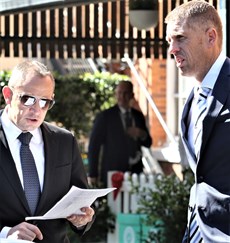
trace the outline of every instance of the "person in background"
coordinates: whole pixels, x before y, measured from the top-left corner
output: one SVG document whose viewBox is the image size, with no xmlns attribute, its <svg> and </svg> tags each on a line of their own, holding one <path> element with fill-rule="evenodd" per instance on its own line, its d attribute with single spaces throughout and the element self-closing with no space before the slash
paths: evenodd
<svg viewBox="0 0 230 243">
<path fill-rule="evenodd" d="M 16 66 L 13 71 L 7 86 L 3 87 L 2 92 L 7 106 L 0 113 L 0 223 L 0 238 L 9 238 L 46 243 L 68 243 L 67 230 L 67 225 L 70 224 L 71 228 L 77 233 L 82 234 L 88 230 L 93 222 L 94 214 L 94 210 L 90 207 L 81 208 L 83 215 L 71 215 L 67 218 L 50 220 L 41 220 L 25 222 L 25 218 L 29 216 L 42 216 L 56 204 L 69 190 L 73 185 L 82 188 L 88 188 L 86 175 L 77 143 L 72 133 L 64 129 L 59 128 L 44 121 L 47 111 L 52 108 L 54 101 L 54 97 L 55 81 L 50 71 L 41 63 L 37 61 L 24 61 Z"/>
<path fill-rule="evenodd" d="M 95 120 L 92 130 L 89 143 L 88 152 L 89 169 L 88 176 L 89 184 L 98 184 L 107 185 L 107 171 L 119 171 L 124 172 L 128 171 L 139 174 L 139 173 L 143 172 L 141 146 L 151 147 L 152 140 L 146 125 L 144 115 L 139 111 L 130 107 L 130 102 L 134 96 L 132 83 L 128 81 L 120 81 L 115 90 L 115 96 L 117 101 L 116 105 L 98 114 Z"/>
<path fill-rule="evenodd" d="M 216 10 L 212 5 L 205 1 L 190 1 L 179 6 L 170 12 L 166 18 L 167 30 L 166 38 L 169 45 L 169 53 L 173 55 L 177 66 L 182 76 L 194 77 L 196 81 L 194 88 L 186 101 L 182 115 L 181 128 L 182 140 L 190 167 L 194 173 L 195 183 L 191 189 L 189 206 L 188 223 L 183 242 L 194 242 L 217 243 L 230 242 L 230 185 L 229 181 L 230 169 L 230 148 L 229 150 L 230 139 L 230 59 L 224 55 L 222 49 L 223 35 L 221 19 Z"/>
</svg>

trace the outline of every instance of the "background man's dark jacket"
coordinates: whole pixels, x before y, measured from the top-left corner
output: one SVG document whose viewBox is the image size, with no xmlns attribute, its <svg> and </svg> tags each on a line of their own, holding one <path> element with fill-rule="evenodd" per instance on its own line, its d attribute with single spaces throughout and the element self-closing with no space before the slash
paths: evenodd
<svg viewBox="0 0 230 243">
<path fill-rule="evenodd" d="M 116 105 L 102 112 L 96 117 L 95 121 L 90 138 L 88 159 L 89 157 L 89 177 L 98 177 L 98 166 L 100 158 L 100 149 L 103 144 L 101 163 L 101 169 L 100 171 L 102 180 L 106 185 L 107 175 L 108 171 L 116 170 L 123 171 L 123 172 L 132 170 L 128 163 L 129 159 L 128 143 L 127 136 L 120 115 L 120 108 Z M 142 129 L 146 132 L 147 136 L 144 140 L 138 139 L 135 145 L 137 151 L 140 151 L 142 146 L 150 147 L 152 143 L 152 140 L 147 129 L 145 119 L 143 114 L 139 111 L 135 109 L 131 109 L 132 116 L 135 122 L 135 126 Z M 140 167 L 142 171 L 142 163 L 140 160 L 136 166 L 138 168 L 136 172 L 140 172 Z"/>
</svg>

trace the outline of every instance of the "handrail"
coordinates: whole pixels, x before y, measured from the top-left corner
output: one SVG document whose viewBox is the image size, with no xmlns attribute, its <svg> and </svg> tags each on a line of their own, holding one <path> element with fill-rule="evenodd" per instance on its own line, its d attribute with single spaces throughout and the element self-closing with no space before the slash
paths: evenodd
<svg viewBox="0 0 230 243">
<path fill-rule="evenodd" d="M 173 144 L 177 144 L 177 142 L 173 135 L 169 129 L 163 118 L 154 102 L 152 97 L 151 96 L 149 92 L 145 86 L 143 81 L 137 71 L 131 60 L 128 55 L 129 54 L 125 54 L 124 57 L 124 59 L 127 63 L 131 70 L 135 76 L 139 85 L 144 93 L 148 101 L 156 115 L 159 121 L 167 135 L 169 139 Z"/>
</svg>

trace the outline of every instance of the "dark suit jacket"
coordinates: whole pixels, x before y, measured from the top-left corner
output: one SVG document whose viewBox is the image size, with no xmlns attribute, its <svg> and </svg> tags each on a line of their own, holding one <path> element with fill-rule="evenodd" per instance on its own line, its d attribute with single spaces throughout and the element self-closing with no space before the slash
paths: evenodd
<svg viewBox="0 0 230 243">
<path fill-rule="evenodd" d="M 96 117 L 94 125 L 91 134 L 89 146 L 89 152 L 88 156 L 89 160 L 89 175 L 92 177 L 98 177 L 98 167 L 100 156 L 100 149 L 103 144 L 103 149 L 101 161 L 101 176 L 105 185 L 107 181 L 107 172 L 110 171 L 116 170 L 124 172 L 131 169 L 128 163 L 129 158 L 128 147 L 127 135 L 125 132 L 120 115 L 120 108 L 116 105 L 102 112 Z M 136 146 L 136 150 L 140 151 L 142 146 L 150 147 L 152 143 L 152 140 L 149 134 L 148 130 L 146 126 L 145 119 L 142 113 L 135 109 L 131 109 L 132 115 L 135 121 L 135 125 L 140 128 L 146 131 L 147 137 L 143 140 L 138 139 Z M 142 170 L 142 164 L 141 167 Z"/>
<path fill-rule="evenodd" d="M 83 188 L 87 188 L 87 180 L 79 151 L 74 137 L 71 133 L 67 131 L 44 122 L 41 127 L 44 142 L 45 156 L 45 166 L 44 185 L 39 204 L 36 211 L 36 215 L 43 215 L 63 197 L 73 185 Z M 19 177 L 4 134 L 1 123 L 0 124 L 0 230 L 5 226 L 12 227 L 26 220 L 25 217 L 30 216 L 30 212 Z M 63 219 L 58 219 L 56 220 L 38 221 L 33 223 L 37 224 L 44 236 L 44 240 L 35 242 L 50 243 L 65 243 L 70 242 L 66 236 L 66 230 L 67 220 Z"/>
<path fill-rule="evenodd" d="M 205 242 L 230 242 L 230 59 L 227 58 L 220 72 L 214 87 L 212 94 L 207 101 L 208 103 L 207 114 L 203 122 L 203 130 L 202 143 L 199 156 L 197 162 L 188 144 L 186 137 L 186 125 L 188 114 L 193 96 L 193 94 L 190 95 L 184 109 L 181 126 L 182 126 L 182 137 L 189 163 L 195 175 L 196 182 L 192 189 L 190 203 L 198 207 L 198 221 L 200 225 L 202 234 Z"/>
</svg>

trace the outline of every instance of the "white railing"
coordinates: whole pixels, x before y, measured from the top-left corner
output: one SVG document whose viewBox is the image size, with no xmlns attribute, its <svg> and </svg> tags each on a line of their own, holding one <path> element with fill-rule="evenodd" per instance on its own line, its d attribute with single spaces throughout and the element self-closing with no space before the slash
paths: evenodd
<svg viewBox="0 0 230 243">
<path fill-rule="evenodd" d="M 119 213 L 129 214 L 133 214 L 137 213 L 138 205 L 138 195 L 139 194 L 135 193 L 134 187 L 138 187 L 140 191 L 142 191 L 147 188 L 155 189 L 155 175 L 151 174 L 146 175 L 142 174 L 139 175 L 135 174 L 129 175 L 131 173 L 127 172 L 123 174 L 123 179 L 122 184 L 118 186 L 118 192 L 115 199 L 115 194 L 112 193 L 108 194 L 108 205 L 113 213 L 114 213 L 116 217 Z M 118 239 L 119 229 L 119 225 L 116 219 L 115 231 L 113 233 L 109 233 L 107 239 L 107 243 L 119 243 Z M 117 178 L 119 178 L 119 172 L 115 171 L 110 171 L 108 174 L 108 187 L 117 187 L 118 183 L 112 180 L 112 176 L 117 175 Z"/>
</svg>

